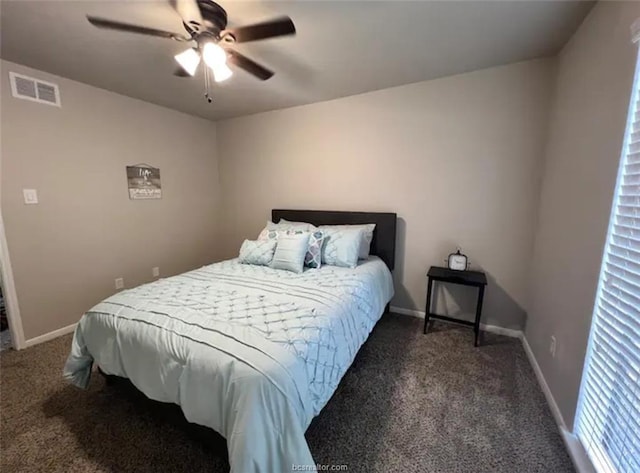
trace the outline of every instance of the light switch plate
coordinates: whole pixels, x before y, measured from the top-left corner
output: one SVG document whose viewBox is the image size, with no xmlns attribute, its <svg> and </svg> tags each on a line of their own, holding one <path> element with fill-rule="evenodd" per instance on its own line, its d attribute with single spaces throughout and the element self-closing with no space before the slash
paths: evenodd
<svg viewBox="0 0 640 473">
<path fill-rule="evenodd" d="M 38 199 L 37 190 L 35 189 L 23 189 L 24 203 L 27 204 L 38 204 Z"/>
<path fill-rule="evenodd" d="M 120 277 L 115 279 L 115 288 L 116 290 L 120 290 L 124 288 L 124 282 L 123 278 Z"/>
</svg>

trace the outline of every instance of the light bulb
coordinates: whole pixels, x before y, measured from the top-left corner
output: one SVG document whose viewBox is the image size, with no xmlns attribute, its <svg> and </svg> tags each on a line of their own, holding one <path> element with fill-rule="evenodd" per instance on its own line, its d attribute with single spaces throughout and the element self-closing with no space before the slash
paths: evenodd
<svg viewBox="0 0 640 473">
<path fill-rule="evenodd" d="M 208 42 L 203 46 L 202 54 L 204 61 L 210 68 L 215 70 L 219 66 L 225 65 L 226 61 L 226 54 L 224 50 L 218 45 L 212 42 Z"/>
<path fill-rule="evenodd" d="M 226 80 L 230 78 L 233 73 L 231 69 L 225 64 L 221 64 L 213 69 L 214 79 L 217 82 L 221 82 Z"/>
<path fill-rule="evenodd" d="M 198 53 L 193 48 L 189 48 L 183 52 L 175 56 L 174 56 L 176 60 L 180 65 L 189 75 L 194 76 L 196 72 L 198 66 L 200 62 L 200 57 Z"/>
</svg>

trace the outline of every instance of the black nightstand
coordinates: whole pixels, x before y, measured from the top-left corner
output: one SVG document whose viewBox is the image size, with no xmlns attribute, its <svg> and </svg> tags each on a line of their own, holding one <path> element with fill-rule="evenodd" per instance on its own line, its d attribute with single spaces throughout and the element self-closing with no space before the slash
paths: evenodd
<svg viewBox="0 0 640 473">
<path fill-rule="evenodd" d="M 428 281 L 425 315 L 424 335 L 427 333 L 427 327 L 430 319 L 437 319 L 461 324 L 474 327 L 475 337 L 474 347 L 478 345 L 479 328 L 485 287 L 487 283 L 486 275 L 482 272 L 476 271 L 461 271 L 451 270 L 447 268 L 432 266 L 427 273 Z M 478 287 L 478 296 L 475 320 L 474 322 L 431 313 L 431 303 L 433 281 L 437 281 L 475 287 Z"/>
</svg>

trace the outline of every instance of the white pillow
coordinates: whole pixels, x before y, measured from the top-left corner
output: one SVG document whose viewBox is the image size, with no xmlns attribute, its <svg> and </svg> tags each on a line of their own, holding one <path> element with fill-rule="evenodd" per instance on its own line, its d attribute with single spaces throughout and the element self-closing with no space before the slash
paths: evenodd
<svg viewBox="0 0 640 473">
<path fill-rule="evenodd" d="M 362 238 L 361 243 L 359 249 L 359 259 L 368 259 L 370 252 L 370 246 L 373 238 L 373 234 L 376 224 L 358 224 L 356 225 L 325 225 L 317 227 L 321 230 L 330 229 L 359 229 L 363 230 Z"/>
<path fill-rule="evenodd" d="M 302 222 L 292 222 L 281 219 L 279 223 L 275 223 L 270 220 L 268 220 L 264 229 L 260 233 L 257 239 L 259 240 L 269 238 L 269 232 L 276 231 L 299 230 L 307 232 L 313 231 L 317 228 L 313 225 L 308 223 Z"/>
<path fill-rule="evenodd" d="M 277 244 L 277 240 L 245 240 L 240 248 L 239 261 L 240 263 L 266 266 L 270 264 L 273 258 L 275 249 Z"/>
<path fill-rule="evenodd" d="M 294 228 L 298 230 L 303 229 L 306 231 L 311 231 L 317 228 L 315 225 L 305 222 L 288 221 L 288 220 L 281 218 L 277 224 L 272 222 L 271 221 L 272 225 L 279 226 L 289 226 L 290 228 Z"/>
<path fill-rule="evenodd" d="M 349 226 L 338 226 L 331 228 L 324 226 L 321 231 L 325 234 L 325 242 L 322 252 L 322 263 L 329 265 L 353 268 L 357 266 L 360 248 L 363 237 L 364 229 L 345 228 Z"/>
<path fill-rule="evenodd" d="M 276 269 L 281 269 L 291 271 L 297 273 L 302 273 L 309 240 L 309 233 L 301 233 L 299 234 L 288 234 L 278 235 L 276 248 L 270 267 Z"/>
</svg>

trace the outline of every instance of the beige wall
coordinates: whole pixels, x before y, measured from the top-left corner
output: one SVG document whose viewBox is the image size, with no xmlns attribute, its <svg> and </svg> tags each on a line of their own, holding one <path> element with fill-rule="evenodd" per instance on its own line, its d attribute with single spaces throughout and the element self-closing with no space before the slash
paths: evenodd
<svg viewBox="0 0 640 473">
<path fill-rule="evenodd" d="M 631 44 L 630 25 L 640 14 L 640 2 L 600 2 L 592 11 L 578 31 L 559 56 L 554 105 L 549 126 L 550 132 L 547 148 L 531 280 L 532 293 L 526 336 L 569 428 L 573 423 L 598 279 L 619 162 L 634 70 L 637 48 Z M 557 338 L 557 354 L 553 359 L 548 352 L 551 335 Z"/>
<path fill-rule="evenodd" d="M 215 124 L 201 119 L 3 61 L 1 75 L 1 167 L 1 203 L 25 335 L 29 339 L 76 322 L 85 310 L 114 292 L 114 277 L 124 277 L 126 288 L 151 280 L 151 268 L 158 265 L 163 276 L 182 272 L 212 261 L 217 255 L 220 216 Z M 15 71 L 59 84 L 62 101 L 61 109 L 14 98 L 10 94 L 8 71 Z M 163 199 L 155 201 L 131 201 L 128 197 L 125 166 L 144 162 L 159 167 L 161 171 Z M 22 200 L 22 188 L 38 189 L 40 205 L 26 206 Z"/>
<path fill-rule="evenodd" d="M 523 328 L 528 276 L 538 198 L 540 165 L 545 135 L 553 69 L 550 60 L 537 60 L 369 93 L 311 105 L 218 122 L 218 147 L 226 219 L 225 256 L 235 256 L 243 238 L 255 238 L 274 207 L 398 212 L 399 220 L 395 307 L 424 310 L 428 265 L 439 264 L 459 243 L 476 267 L 482 267 L 490 277 L 483 322 L 514 328 Z M 448 293 L 447 310 L 468 312 L 475 301 L 467 290 Z"/>
</svg>

